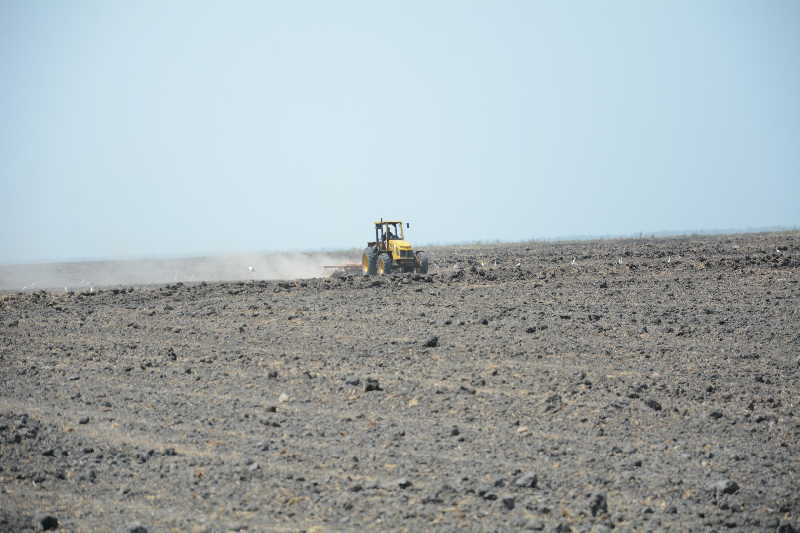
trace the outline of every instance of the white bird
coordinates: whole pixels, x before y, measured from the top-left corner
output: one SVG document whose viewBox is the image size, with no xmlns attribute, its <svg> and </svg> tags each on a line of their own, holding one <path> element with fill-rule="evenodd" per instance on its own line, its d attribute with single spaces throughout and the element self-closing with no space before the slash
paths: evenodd
<svg viewBox="0 0 800 533">
<path fill-rule="evenodd" d="M 254 270 L 255 270 L 253 266 L 248 266 L 248 271 L 250 272 L 254 272 Z"/>
<path fill-rule="evenodd" d="M 574 256 L 572 261 L 571 262 L 572 265 L 575 265 L 576 263 L 576 257 Z"/>
<path fill-rule="evenodd" d="M 668 256 L 667 263 L 671 263 L 671 256 Z"/>
<path fill-rule="evenodd" d="M 782 254 L 781 250 L 780 249 L 776 247 L 776 253 L 778 254 Z"/>
<path fill-rule="evenodd" d="M 620 258 L 619 257 L 618 262 L 620 265 L 623 264 L 622 258 Z"/>
</svg>

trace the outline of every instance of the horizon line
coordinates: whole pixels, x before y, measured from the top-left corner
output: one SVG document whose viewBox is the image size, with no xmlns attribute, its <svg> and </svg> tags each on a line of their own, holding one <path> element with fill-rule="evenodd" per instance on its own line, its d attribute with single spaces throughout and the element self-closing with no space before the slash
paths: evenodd
<svg viewBox="0 0 800 533">
<path fill-rule="evenodd" d="M 739 235 L 759 233 L 774 233 L 800 231 L 800 226 L 767 226 L 750 228 L 720 228 L 704 230 L 665 230 L 650 232 L 639 232 L 620 234 L 568 234 L 552 237 L 536 237 L 520 240 L 469 240 L 444 243 L 440 242 L 421 243 L 420 247 L 439 247 L 496 244 L 520 244 L 538 242 L 550 243 L 618 239 L 624 240 L 641 239 L 654 239 L 676 237 Z M 0 262 L 0 266 L 14 266 L 103 262 L 120 262 L 154 260 L 162 261 L 207 258 L 256 254 L 258 255 L 343 253 L 360 249 L 356 246 L 352 248 L 289 249 L 250 251 L 241 250 L 235 251 L 200 252 L 174 255 L 166 254 L 136 255 L 125 257 L 80 257 L 61 259 L 49 259 L 18 262 Z"/>
</svg>

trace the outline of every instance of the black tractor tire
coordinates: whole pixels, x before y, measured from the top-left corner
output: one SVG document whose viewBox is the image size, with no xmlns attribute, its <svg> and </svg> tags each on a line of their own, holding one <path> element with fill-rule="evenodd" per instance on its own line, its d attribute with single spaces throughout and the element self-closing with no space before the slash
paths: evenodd
<svg viewBox="0 0 800 533">
<path fill-rule="evenodd" d="M 376 275 L 377 271 L 377 263 L 378 255 L 376 250 L 372 247 L 366 247 L 362 255 L 362 269 L 363 275 L 368 276 L 372 276 Z"/>
<path fill-rule="evenodd" d="M 429 257 L 427 253 L 423 252 L 418 252 L 416 255 L 416 272 L 422 274 L 427 274 L 429 266 Z"/>
<path fill-rule="evenodd" d="M 393 264 L 393 260 L 390 254 L 381 254 L 377 261 L 378 261 L 377 268 L 378 274 L 383 275 L 392 273 Z"/>
</svg>

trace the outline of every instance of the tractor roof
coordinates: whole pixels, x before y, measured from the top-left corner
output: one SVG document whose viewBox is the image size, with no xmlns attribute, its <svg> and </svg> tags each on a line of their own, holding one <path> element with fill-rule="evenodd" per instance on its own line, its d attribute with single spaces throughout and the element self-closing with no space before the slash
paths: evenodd
<svg viewBox="0 0 800 533">
<path fill-rule="evenodd" d="M 375 225 L 389 224 L 402 224 L 402 221 L 398 220 L 383 220 L 381 221 L 377 221 L 376 220 Z"/>
</svg>

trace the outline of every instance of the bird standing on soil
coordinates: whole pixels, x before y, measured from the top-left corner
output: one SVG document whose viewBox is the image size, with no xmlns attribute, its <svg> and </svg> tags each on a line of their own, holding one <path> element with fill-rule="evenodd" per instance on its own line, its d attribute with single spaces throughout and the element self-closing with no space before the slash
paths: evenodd
<svg viewBox="0 0 800 533">
<path fill-rule="evenodd" d="M 572 265 L 575 265 L 576 263 L 576 257 L 574 256 L 571 262 Z"/>
</svg>

